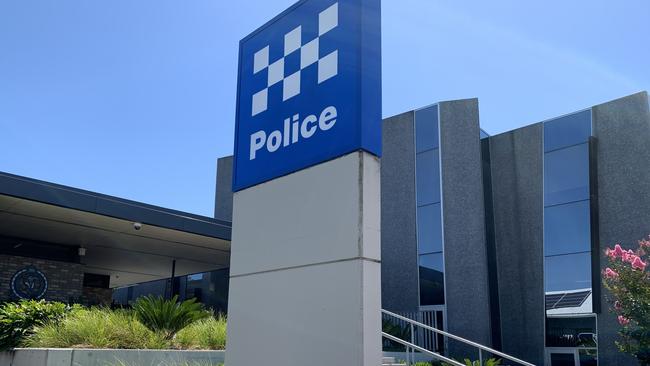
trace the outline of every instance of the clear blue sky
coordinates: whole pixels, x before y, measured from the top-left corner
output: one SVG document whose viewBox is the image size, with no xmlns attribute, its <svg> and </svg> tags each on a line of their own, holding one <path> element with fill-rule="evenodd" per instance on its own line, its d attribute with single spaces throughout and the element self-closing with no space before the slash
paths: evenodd
<svg viewBox="0 0 650 366">
<path fill-rule="evenodd" d="M 174 0 L 59 0 L 55 1 L 5 0 L 0 1 L 0 171 L 7 172 L 210 216 L 213 211 L 216 158 L 232 154 L 238 40 L 293 3 L 293 0 Z M 383 108 L 385 117 L 441 100 L 479 97 L 482 127 L 494 134 L 650 88 L 650 2 L 646 0 L 600 1 L 515 1 L 383 0 Z"/>
</svg>

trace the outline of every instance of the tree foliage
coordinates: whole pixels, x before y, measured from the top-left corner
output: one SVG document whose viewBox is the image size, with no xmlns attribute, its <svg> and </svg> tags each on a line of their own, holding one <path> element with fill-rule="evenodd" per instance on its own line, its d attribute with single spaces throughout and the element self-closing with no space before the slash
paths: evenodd
<svg viewBox="0 0 650 366">
<path fill-rule="evenodd" d="M 636 357 L 641 365 L 650 365 L 650 275 L 646 269 L 650 244 L 650 240 L 644 239 L 639 241 L 636 250 L 625 250 L 617 243 L 613 249 L 609 248 L 605 251 L 608 259 L 608 266 L 603 272 L 604 284 L 611 294 L 609 299 L 611 304 L 611 311 L 615 313 L 621 328 L 619 332 L 621 339 L 617 344 L 620 350 Z"/>
</svg>

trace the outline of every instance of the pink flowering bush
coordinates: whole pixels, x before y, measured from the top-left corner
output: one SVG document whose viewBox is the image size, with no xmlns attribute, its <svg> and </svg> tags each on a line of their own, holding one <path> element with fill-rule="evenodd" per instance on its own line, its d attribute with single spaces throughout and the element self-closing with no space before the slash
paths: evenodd
<svg viewBox="0 0 650 366">
<path fill-rule="evenodd" d="M 650 243 L 650 238 L 639 241 L 637 250 L 625 250 L 617 243 L 613 249 L 609 248 L 605 252 L 608 258 L 608 266 L 603 272 L 604 285 L 611 292 L 612 311 L 617 314 L 617 319 L 621 327 L 620 333 L 622 340 L 616 343 L 621 351 L 634 355 L 639 361 L 641 365 L 650 365 L 650 268 L 645 269 L 649 263 Z"/>
</svg>

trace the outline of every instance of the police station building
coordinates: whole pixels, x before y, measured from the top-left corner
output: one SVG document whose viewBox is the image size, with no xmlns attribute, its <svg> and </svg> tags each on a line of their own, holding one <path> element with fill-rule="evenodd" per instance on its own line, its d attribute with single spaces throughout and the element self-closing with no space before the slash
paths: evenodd
<svg viewBox="0 0 650 366">
<path fill-rule="evenodd" d="M 234 156 L 218 158 L 214 218 L 195 215 L 0 172 L 0 301 L 33 298 L 90 304 L 127 305 L 140 296 L 151 294 L 197 299 L 217 311 L 229 313 L 227 365 L 234 366 L 261 364 L 292 352 L 288 365 L 302 365 L 319 353 L 318 364 L 380 365 L 381 317 L 403 316 L 492 348 L 535 365 L 632 365 L 636 361 L 616 350 L 618 325 L 600 277 L 605 265 L 604 248 L 618 242 L 629 246 L 650 233 L 650 115 L 648 93 L 642 92 L 493 136 L 480 129 L 478 99 L 439 102 L 381 120 L 380 2 L 376 0 L 302 0 L 241 41 Z M 477 358 L 475 351 L 428 331 L 411 332 L 413 345 L 445 356 Z M 384 351 L 396 350 L 395 345 L 384 335 Z"/>
<path fill-rule="evenodd" d="M 478 99 L 441 102 L 383 120 L 381 171 L 381 273 L 382 307 L 500 350 L 537 365 L 574 365 L 596 365 L 596 355 L 600 365 L 631 365 L 634 361 L 615 350 L 618 326 L 599 277 L 605 263 L 603 249 L 617 242 L 631 244 L 650 233 L 650 118 L 647 93 L 643 92 L 490 137 L 479 126 Z M 0 271 L 2 300 L 30 297 L 95 304 L 112 302 L 125 304 L 143 294 L 178 295 L 182 298 L 196 297 L 221 312 L 227 309 L 232 198 L 232 156 L 218 159 L 215 218 L 203 217 L 4 173 L 0 174 Z M 446 344 L 440 338 L 424 338 L 420 341 L 444 354 Z"/>
<path fill-rule="evenodd" d="M 383 120 L 381 171 L 381 263 L 382 307 L 500 350 L 537 365 L 632 365 L 633 361 L 618 352 L 614 343 L 619 326 L 609 306 L 600 278 L 604 262 L 604 248 L 618 242 L 631 244 L 650 233 L 650 116 L 647 93 L 643 92 L 491 137 L 479 128 L 479 105 L 476 99 L 441 102 Z M 215 218 L 226 221 L 232 221 L 232 156 L 218 159 Z M 445 342 L 430 337 L 421 341 L 444 352 Z"/>
</svg>

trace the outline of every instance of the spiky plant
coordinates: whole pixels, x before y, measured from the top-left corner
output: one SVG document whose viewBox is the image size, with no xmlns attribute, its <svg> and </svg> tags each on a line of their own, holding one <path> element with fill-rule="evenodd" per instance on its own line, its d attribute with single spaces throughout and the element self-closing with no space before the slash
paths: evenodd
<svg viewBox="0 0 650 366">
<path fill-rule="evenodd" d="M 178 295 L 169 300 L 159 296 L 147 296 L 137 299 L 133 306 L 137 319 L 143 324 L 153 331 L 162 334 L 167 339 L 172 339 L 176 333 L 190 324 L 206 317 L 210 314 L 205 311 L 202 304 L 196 302 L 195 298 L 179 302 Z"/>
</svg>

